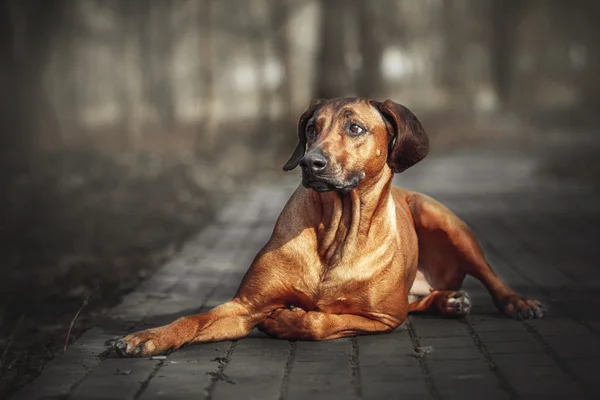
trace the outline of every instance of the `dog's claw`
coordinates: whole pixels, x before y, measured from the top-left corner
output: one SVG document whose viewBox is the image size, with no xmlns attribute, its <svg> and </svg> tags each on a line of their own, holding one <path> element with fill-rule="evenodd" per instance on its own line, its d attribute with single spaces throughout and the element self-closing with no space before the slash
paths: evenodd
<svg viewBox="0 0 600 400">
<path fill-rule="evenodd" d="M 443 308 L 442 313 L 449 316 L 464 316 L 468 314 L 470 310 L 471 305 L 470 300 L 468 294 L 464 291 L 460 290 L 450 296 L 445 300 L 445 304 Z"/>
<path fill-rule="evenodd" d="M 541 302 L 514 294 L 509 296 L 508 296 L 499 303 L 499 309 L 507 316 L 515 319 L 519 321 L 526 319 L 542 318 L 548 314 Z"/>
<path fill-rule="evenodd" d="M 115 351 L 119 356 L 124 357 L 128 357 L 127 350 L 127 345 L 123 340 L 123 338 L 118 338 L 113 340 L 113 347 Z"/>
<path fill-rule="evenodd" d="M 545 309 L 541 303 L 537 307 L 533 309 L 535 316 L 535 318 L 543 318 L 547 313 Z"/>
<path fill-rule="evenodd" d="M 142 344 L 141 344 L 137 346 L 133 352 L 133 356 L 137 357 L 138 356 L 141 354 L 144 349 L 144 345 Z"/>
</svg>

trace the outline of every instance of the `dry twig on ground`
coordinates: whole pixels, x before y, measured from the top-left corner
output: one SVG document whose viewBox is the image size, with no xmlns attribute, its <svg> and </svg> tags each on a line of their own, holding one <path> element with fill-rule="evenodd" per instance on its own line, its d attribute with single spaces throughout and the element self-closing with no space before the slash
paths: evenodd
<svg viewBox="0 0 600 400">
<path fill-rule="evenodd" d="M 71 333 L 73 327 L 78 317 L 82 311 L 89 303 L 90 298 L 99 290 L 100 286 L 99 283 L 98 285 L 85 299 L 83 303 L 79 309 L 78 310 L 71 322 L 67 333 L 64 347 L 63 351 L 66 351 L 68 347 L 69 340 Z"/>
</svg>

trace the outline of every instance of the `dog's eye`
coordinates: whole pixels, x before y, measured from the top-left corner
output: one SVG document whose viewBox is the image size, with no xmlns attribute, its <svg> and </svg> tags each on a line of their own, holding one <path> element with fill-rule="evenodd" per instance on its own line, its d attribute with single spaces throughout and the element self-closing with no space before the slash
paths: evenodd
<svg viewBox="0 0 600 400">
<path fill-rule="evenodd" d="M 314 126 L 315 125 L 309 125 L 308 127 L 307 125 L 306 131 L 305 133 L 308 140 L 314 140 L 316 137 L 316 130 Z"/>
<path fill-rule="evenodd" d="M 349 131 L 351 135 L 353 135 L 357 136 L 363 134 L 366 130 L 360 126 L 356 124 L 352 124 L 351 126 L 350 124 Z"/>
</svg>

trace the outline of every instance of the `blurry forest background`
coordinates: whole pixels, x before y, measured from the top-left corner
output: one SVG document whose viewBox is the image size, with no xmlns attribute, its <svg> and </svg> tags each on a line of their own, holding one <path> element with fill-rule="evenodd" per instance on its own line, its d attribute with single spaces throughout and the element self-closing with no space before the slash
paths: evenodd
<svg viewBox="0 0 600 400">
<path fill-rule="evenodd" d="M 60 347 L 72 316 L 91 293 L 90 305 L 77 322 L 73 337 L 166 259 L 211 216 L 215 202 L 236 187 L 277 175 L 296 143 L 295 122 L 312 98 L 356 95 L 381 99 L 390 98 L 408 106 L 423 122 L 438 152 L 453 147 L 507 140 L 515 146 L 527 145 L 529 139 L 562 138 L 566 148 L 580 137 L 591 137 L 600 119 L 600 2 L 591 0 L 25 0 L 0 0 L 0 273 L 0 397 L 36 374 Z"/>
</svg>

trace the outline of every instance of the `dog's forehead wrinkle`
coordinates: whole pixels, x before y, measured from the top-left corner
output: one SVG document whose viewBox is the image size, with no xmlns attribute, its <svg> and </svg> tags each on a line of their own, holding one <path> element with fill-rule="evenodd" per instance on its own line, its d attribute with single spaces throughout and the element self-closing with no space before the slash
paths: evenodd
<svg viewBox="0 0 600 400">
<path fill-rule="evenodd" d="M 328 121 L 324 124 L 328 127 L 336 126 L 341 123 L 344 123 L 349 120 L 356 120 L 356 122 L 372 126 L 384 124 L 383 119 L 379 112 L 375 109 L 367 102 L 361 102 L 355 101 L 351 102 L 342 100 L 324 104 L 315 114 L 314 119 Z M 326 126 L 320 126 L 322 130 Z"/>
</svg>

